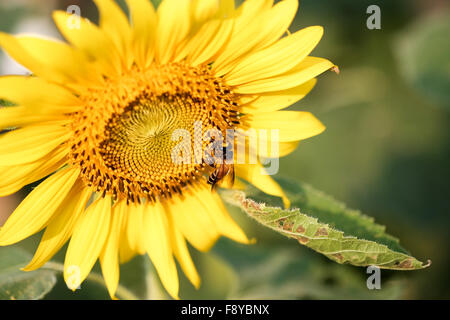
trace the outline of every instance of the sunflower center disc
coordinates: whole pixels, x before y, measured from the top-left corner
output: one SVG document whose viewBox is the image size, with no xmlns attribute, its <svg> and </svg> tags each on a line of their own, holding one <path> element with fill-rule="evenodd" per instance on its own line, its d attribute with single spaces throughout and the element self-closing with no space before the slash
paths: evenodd
<svg viewBox="0 0 450 320">
<path fill-rule="evenodd" d="M 207 66 L 195 68 L 178 63 L 161 66 L 154 66 L 145 71 L 135 70 L 117 80 L 106 80 L 105 86 L 100 88 L 91 88 L 83 98 L 87 107 L 73 115 L 74 120 L 73 129 L 75 133 L 70 143 L 71 147 L 70 158 L 72 164 L 80 166 L 84 182 L 98 191 L 121 199 L 125 198 L 133 202 L 139 202 L 143 198 L 153 200 L 171 197 L 173 193 L 181 193 L 186 186 L 198 180 L 205 172 L 205 162 L 195 160 L 194 140 L 204 136 L 207 130 L 214 128 L 225 134 L 225 130 L 232 128 L 239 123 L 238 100 L 231 90 L 219 79 L 214 77 Z M 190 161 L 179 163 L 173 161 L 173 151 L 186 137 L 188 141 Z M 202 138 L 201 143 L 203 151 L 209 142 Z M 183 134 L 173 137 L 177 130 Z"/>
</svg>

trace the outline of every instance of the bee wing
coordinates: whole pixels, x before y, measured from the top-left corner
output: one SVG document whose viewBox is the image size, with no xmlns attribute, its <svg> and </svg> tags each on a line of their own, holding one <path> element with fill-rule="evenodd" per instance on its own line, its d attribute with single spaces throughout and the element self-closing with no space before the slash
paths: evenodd
<svg viewBox="0 0 450 320">
<path fill-rule="evenodd" d="M 220 182 L 220 186 L 226 188 L 232 188 L 234 184 L 235 177 L 235 173 L 234 166 L 232 165 L 227 167 L 227 172 L 225 172 L 225 176 L 223 178 Z"/>
<path fill-rule="evenodd" d="M 228 186 L 228 188 L 232 188 L 234 184 L 235 178 L 235 174 L 234 165 L 231 165 L 228 173 L 226 177 Z"/>
</svg>

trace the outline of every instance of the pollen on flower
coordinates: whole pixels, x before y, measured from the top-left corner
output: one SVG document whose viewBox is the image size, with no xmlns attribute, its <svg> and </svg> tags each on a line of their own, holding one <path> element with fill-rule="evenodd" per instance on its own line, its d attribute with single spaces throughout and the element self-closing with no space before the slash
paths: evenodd
<svg viewBox="0 0 450 320">
<path fill-rule="evenodd" d="M 224 82 L 212 74 L 208 66 L 190 67 L 179 62 L 160 66 L 156 64 L 147 70 L 133 70 L 118 80 L 105 80 L 105 86 L 98 88 L 91 88 L 81 98 L 85 104 L 83 110 L 73 114 L 73 136 L 69 143 L 71 149 L 69 156 L 72 164 L 80 167 L 83 181 L 98 192 L 111 195 L 117 199 L 126 199 L 130 202 L 138 202 L 143 198 L 153 201 L 169 198 L 175 193 L 182 193 L 183 189 L 199 180 L 204 174 L 206 165 L 204 161 L 175 164 L 171 157 L 171 151 L 179 142 L 172 139 L 173 130 L 182 129 L 189 131 L 192 142 L 196 135 L 203 136 L 208 129 L 217 129 L 225 135 L 225 131 L 239 124 L 239 109 L 238 98 Z M 195 126 L 196 121 L 201 123 L 201 133 Z M 202 150 L 206 147 L 207 141 L 202 141 Z"/>
</svg>

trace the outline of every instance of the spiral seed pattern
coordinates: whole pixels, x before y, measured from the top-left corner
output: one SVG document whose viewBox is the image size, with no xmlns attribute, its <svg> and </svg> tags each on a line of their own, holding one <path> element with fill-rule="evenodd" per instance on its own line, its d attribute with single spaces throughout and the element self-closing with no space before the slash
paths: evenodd
<svg viewBox="0 0 450 320">
<path fill-rule="evenodd" d="M 171 197 L 175 193 L 182 194 L 185 189 L 203 179 L 207 167 L 203 160 L 195 160 L 194 140 L 205 135 L 207 130 L 215 128 L 223 133 L 239 124 L 239 107 L 238 98 L 226 84 L 219 78 L 214 77 L 207 66 L 195 68 L 178 63 L 161 66 L 156 65 L 145 71 L 133 70 L 119 80 L 114 81 L 106 79 L 104 87 L 90 89 L 82 98 L 85 103 L 85 109 L 73 115 L 73 137 L 70 142 L 70 164 L 81 167 L 82 179 L 86 184 L 104 195 L 108 194 L 117 199 L 126 199 L 130 202 L 141 202 L 144 198 L 153 201 L 160 201 Z M 175 163 L 172 158 L 172 151 L 181 142 L 171 136 L 178 128 L 190 133 L 190 161 L 186 163 Z M 208 145 L 209 141 L 201 139 L 202 151 Z"/>
</svg>

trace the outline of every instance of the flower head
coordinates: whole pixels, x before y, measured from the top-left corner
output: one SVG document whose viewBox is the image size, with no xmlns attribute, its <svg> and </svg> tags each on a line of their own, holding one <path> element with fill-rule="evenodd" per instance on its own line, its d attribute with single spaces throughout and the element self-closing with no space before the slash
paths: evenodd
<svg viewBox="0 0 450 320">
<path fill-rule="evenodd" d="M 11 36 L 0 32 L 0 44 L 6 52 L 32 72 L 31 76 L 0 76 L 0 97 L 17 105 L 0 109 L 0 129 L 13 128 L 0 136 L 0 196 L 6 196 L 35 181 L 48 177 L 24 199 L 0 230 L 0 245 L 5 246 L 18 242 L 43 229 L 43 236 L 35 255 L 25 270 L 33 270 L 43 266 L 68 240 L 64 274 L 68 287 L 75 289 L 86 278 L 98 258 L 110 295 L 114 297 L 119 279 L 119 262 L 126 262 L 137 254 L 148 254 L 169 294 L 178 298 L 178 278 L 175 258 L 193 285 L 199 286 L 200 280 L 189 253 L 186 240 L 198 250 L 207 251 L 221 235 L 243 243 L 249 242 L 242 230 L 230 217 L 216 192 L 207 185 L 208 176 L 215 181 L 230 172 L 270 194 L 282 197 L 286 205 L 290 203 L 279 186 L 267 175 L 259 162 L 239 161 L 226 168 L 206 161 L 202 156 L 212 142 L 211 129 L 224 136 L 231 131 L 243 138 L 231 150 L 244 150 L 244 160 L 254 153 L 260 156 L 268 155 L 247 145 L 255 137 L 266 152 L 276 139 L 279 156 L 284 156 L 294 150 L 300 140 L 319 134 L 325 127 L 308 112 L 279 111 L 304 97 L 314 86 L 316 76 L 334 66 L 329 60 L 308 56 L 324 33 L 321 27 L 309 27 L 291 34 L 287 32 L 297 10 L 297 0 L 284 0 L 274 5 L 272 0 L 248 0 L 236 9 L 233 0 L 164 0 L 156 12 L 149 0 L 127 0 L 131 17 L 130 22 L 113 0 L 95 0 L 100 12 L 100 26 L 63 12 L 54 12 L 53 19 L 68 43 L 29 36 Z M 277 138 L 263 136 L 265 130 L 277 130 Z"/>
</svg>

